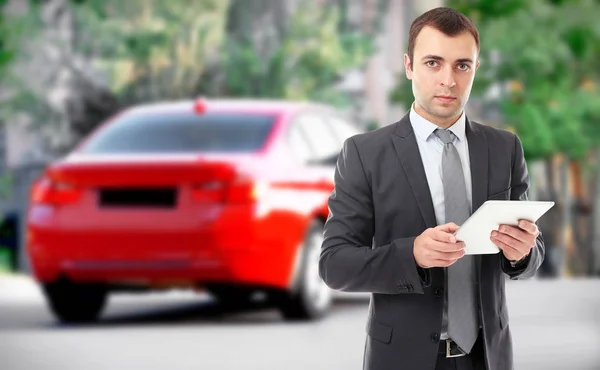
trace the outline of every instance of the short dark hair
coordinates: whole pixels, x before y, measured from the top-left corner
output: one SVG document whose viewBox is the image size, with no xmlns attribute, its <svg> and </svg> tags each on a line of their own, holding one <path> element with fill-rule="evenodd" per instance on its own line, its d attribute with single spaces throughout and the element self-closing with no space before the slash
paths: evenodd
<svg viewBox="0 0 600 370">
<path fill-rule="evenodd" d="M 474 23 L 462 13 L 451 8 L 445 7 L 437 7 L 424 13 L 415 19 L 412 23 L 409 30 L 408 49 L 408 53 L 412 70 L 415 44 L 416 39 L 418 35 L 425 26 L 430 26 L 451 37 L 458 35 L 464 32 L 470 32 L 475 39 L 478 50 L 480 49 L 480 39 L 478 30 Z"/>
</svg>

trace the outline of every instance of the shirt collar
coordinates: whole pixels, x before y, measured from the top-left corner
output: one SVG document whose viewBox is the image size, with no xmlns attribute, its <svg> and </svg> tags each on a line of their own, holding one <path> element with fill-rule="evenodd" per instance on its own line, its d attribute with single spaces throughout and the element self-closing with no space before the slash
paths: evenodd
<svg viewBox="0 0 600 370">
<path fill-rule="evenodd" d="M 414 102 L 411 106 L 410 115 L 410 121 L 414 132 L 421 140 L 426 141 L 433 133 L 440 126 L 438 126 L 422 117 L 414 110 Z M 460 141 L 464 140 L 466 136 L 466 120 L 464 110 L 459 118 L 453 125 L 448 128 Z"/>
</svg>

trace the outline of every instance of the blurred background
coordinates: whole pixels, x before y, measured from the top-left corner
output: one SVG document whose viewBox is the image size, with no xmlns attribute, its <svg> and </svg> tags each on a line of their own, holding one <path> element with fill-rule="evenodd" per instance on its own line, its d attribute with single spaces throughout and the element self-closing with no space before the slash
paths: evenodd
<svg viewBox="0 0 600 370">
<path fill-rule="evenodd" d="M 477 25 L 481 35 L 481 62 L 467 109 L 470 119 L 516 132 L 522 140 L 531 177 L 530 200 L 551 200 L 557 203 L 540 221 L 548 253 L 536 279 L 507 283 L 517 369 L 600 369 L 600 71 L 600 0 L 169 0 L 0 0 L 0 277 L 0 369 L 176 369 L 265 369 L 270 368 L 361 369 L 368 295 L 337 294 L 330 312 L 323 320 L 295 323 L 283 321 L 276 310 L 255 304 L 224 308 L 211 302 L 211 296 L 180 290 L 140 295 L 125 294 L 112 298 L 108 312 L 96 323 L 77 327 L 55 321 L 32 274 L 25 246 L 30 189 L 33 182 L 51 162 L 69 153 L 102 123 L 130 106 L 188 99 L 272 99 L 291 102 L 308 101 L 324 104 L 350 119 L 357 131 L 366 131 L 394 123 L 408 110 L 413 99 L 410 85 L 404 74 L 403 60 L 411 21 L 423 12 L 436 6 L 451 6 L 467 14 Z"/>
</svg>

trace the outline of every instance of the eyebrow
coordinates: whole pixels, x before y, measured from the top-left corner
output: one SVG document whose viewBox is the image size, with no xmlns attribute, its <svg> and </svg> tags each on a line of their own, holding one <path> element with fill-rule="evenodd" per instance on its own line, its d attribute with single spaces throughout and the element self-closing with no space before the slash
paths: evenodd
<svg viewBox="0 0 600 370">
<path fill-rule="evenodd" d="M 421 60 L 427 60 L 431 59 L 440 61 L 444 61 L 444 58 L 440 56 L 429 54 L 431 55 L 427 55 L 421 58 Z M 473 60 L 469 58 L 460 58 L 455 61 L 457 63 L 473 63 Z"/>
</svg>

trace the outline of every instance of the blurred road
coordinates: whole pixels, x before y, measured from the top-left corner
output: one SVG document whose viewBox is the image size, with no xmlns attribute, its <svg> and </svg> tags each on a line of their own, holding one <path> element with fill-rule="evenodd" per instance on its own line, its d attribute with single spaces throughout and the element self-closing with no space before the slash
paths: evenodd
<svg viewBox="0 0 600 370">
<path fill-rule="evenodd" d="M 94 325 L 73 327 L 56 324 L 46 308 L 38 290 L 29 280 L 21 279 L 19 283 L 5 282 L 0 275 L 0 370 L 58 369 L 62 370 L 129 369 L 260 369 L 361 370 L 365 334 L 364 329 L 368 302 L 363 296 L 339 297 L 334 310 L 329 317 L 319 323 L 293 324 L 283 322 L 277 311 L 260 306 L 225 310 L 212 302 L 208 297 L 179 292 L 144 295 L 118 295 L 113 297 L 101 322 Z M 600 370 L 600 280 L 570 280 L 550 281 L 532 280 L 528 281 L 509 282 L 507 291 L 517 370 Z"/>
</svg>

